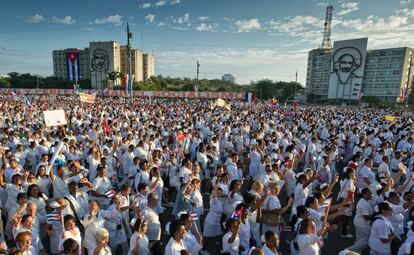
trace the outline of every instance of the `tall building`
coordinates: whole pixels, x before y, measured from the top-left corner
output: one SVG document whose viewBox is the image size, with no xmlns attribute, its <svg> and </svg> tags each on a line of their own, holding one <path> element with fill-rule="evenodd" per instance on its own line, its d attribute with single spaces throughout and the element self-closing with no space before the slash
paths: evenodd
<svg viewBox="0 0 414 255">
<path fill-rule="evenodd" d="M 148 54 L 143 54 L 143 77 L 144 81 L 147 81 L 150 77 L 155 75 L 155 59 L 153 54 L 147 53 Z"/>
<path fill-rule="evenodd" d="M 231 74 L 224 74 L 222 77 L 222 81 L 226 82 L 235 83 L 236 79 L 234 78 L 236 77 Z"/>
<path fill-rule="evenodd" d="M 54 76 L 59 78 L 64 79 L 75 81 L 76 79 L 81 80 L 85 79 L 90 80 L 90 65 L 89 52 L 89 48 L 80 49 L 76 48 L 70 48 L 63 50 L 54 50 L 52 54 L 53 56 L 53 70 Z M 75 71 L 68 68 L 71 66 L 68 57 L 70 53 L 77 53 L 79 58 L 77 63 L 79 64 L 79 70 L 78 75 L 74 75 Z M 78 65 L 74 66 L 78 67 Z"/>
<path fill-rule="evenodd" d="M 121 72 L 121 61 L 120 46 L 119 42 L 111 41 L 107 42 L 90 42 L 90 48 L 91 76 L 91 87 L 95 89 L 103 89 L 108 78 L 108 74 L 112 72 Z"/>
<path fill-rule="evenodd" d="M 106 86 L 110 72 L 119 72 L 123 75 L 129 73 L 129 63 L 126 46 L 120 46 L 120 42 L 110 41 L 108 42 L 90 42 L 89 47 L 82 49 L 72 48 L 61 50 L 53 50 L 53 68 L 54 76 L 63 79 L 75 81 L 82 79 L 90 80 L 92 89 L 102 89 Z M 134 81 L 142 81 L 146 80 L 150 77 L 155 75 L 155 59 L 153 54 L 144 54 L 141 50 L 135 49 L 131 49 L 131 68 L 134 75 Z M 121 84 L 121 80 L 117 80 L 115 84 Z"/>
<path fill-rule="evenodd" d="M 414 61 L 412 57 L 414 49 L 406 47 L 370 50 L 366 50 L 367 38 L 358 39 L 335 42 L 333 49 L 315 49 L 310 51 L 308 55 L 306 88 L 307 95 L 318 101 L 337 100 L 348 102 L 352 100 L 357 100 L 359 95 L 363 92 L 364 96 L 374 96 L 379 98 L 383 102 L 390 103 L 394 103 L 398 101 L 403 89 L 410 88 L 413 75 L 412 65 Z"/>
<path fill-rule="evenodd" d="M 131 49 L 131 72 L 134 76 L 134 81 L 139 82 L 143 81 L 144 80 L 143 55 L 142 51 L 137 49 Z M 128 50 L 127 46 L 121 46 L 121 74 L 125 74 L 129 73 L 129 67 Z"/>
</svg>

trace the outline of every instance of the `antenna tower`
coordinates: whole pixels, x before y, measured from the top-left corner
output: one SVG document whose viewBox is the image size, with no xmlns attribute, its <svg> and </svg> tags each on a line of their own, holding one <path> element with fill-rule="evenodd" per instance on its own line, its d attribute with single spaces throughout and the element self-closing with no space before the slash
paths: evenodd
<svg viewBox="0 0 414 255">
<path fill-rule="evenodd" d="M 326 9 L 326 16 L 324 26 L 324 34 L 322 43 L 320 47 L 322 49 L 330 49 L 332 48 L 331 35 L 331 30 L 332 18 L 334 7 L 330 4 L 329 4 Z"/>
</svg>

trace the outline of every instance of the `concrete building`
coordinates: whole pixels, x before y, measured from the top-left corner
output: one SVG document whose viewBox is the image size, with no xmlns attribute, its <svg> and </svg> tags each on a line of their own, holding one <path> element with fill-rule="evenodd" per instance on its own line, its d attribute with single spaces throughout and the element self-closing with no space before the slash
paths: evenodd
<svg viewBox="0 0 414 255">
<path fill-rule="evenodd" d="M 103 89 L 108 78 L 108 74 L 112 72 L 121 72 L 121 63 L 120 42 L 110 41 L 108 42 L 90 42 L 90 48 L 91 76 L 91 87 L 95 89 Z"/>
<path fill-rule="evenodd" d="M 348 101 L 357 99 L 359 93 L 363 93 L 364 97 L 369 96 L 374 96 L 379 98 L 383 102 L 390 103 L 394 103 L 398 101 L 401 93 L 407 86 L 411 88 L 411 83 L 414 70 L 411 69 L 413 61 L 412 56 L 414 49 L 406 47 L 370 50 L 364 50 L 364 45 L 361 46 L 361 40 L 366 38 L 360 39 L 334 42 L 339 44 L 335 49 L 315 49 L 310 51 L 308 55 L 306 87 L 307 98 L 311 97 L 317 101 L 325 101 L 329 99 L 336 100 Z M 349 71 L 348 75 L 341 71 Z M 349 57 L 355 52 L 356 56 Z M 335 52 L 340 52 L 341 57 Z"/>
<path fill-rule="evenodd" d="M 110 41 L 108 42 L 91 42 L 88 48 L 81 49 L 73 48 L 53 51 L 53 68 L 54 76 L 60 78 L 73 81 L 83 79 L 90 80 L 92 88 L 97 89 L 102 89 L 105 87 L 109 77 L 107 76 L 112 72 L 119 72 L 123 75 L 129 72 L 129 63 L 127 55 L 127 50 L 126 46 L 120 46 L 120 42 Z M 145 81 L 150 77 L 155 75 L 155 59 L 153 54 L 143 54 L 142 50 L 133 49 L 131 51 L 132 58 L 131 63 L 132 74 L 134 74 L 134 81 Z M 115 83 L 121 85 L 121 79 Z"/>
<path fill-rule="evenodd" d="M 155 76 L 155 59 L 153 54 L 148 53 L 143 55 L 143 75 L 144 81 L 147 81 L 150 77 Z"/>
<path fill-rule="evenodd" d="M 81 79 L 85 79 L 90 80 L 90 65 L 89 48 L 80 49 L 76 48 L 70 48 L 63 50 L 54 50 L 52 54 L 53 56 L 53 70 L 54 76 L 63 79 L 71 80 L 75 80 L 75 78 Z M 70 72 L 68 74 L 68 63 L 67 54 L 72 52 L 78 52 L 79 56 L 79 69 L 80 71 L 77 76 Z"/>
<path fill-rule="evenodd" d="M 137 49 L 131 49 L 131 71 L 134 76 L 134 81 L 139 82 L 143 81 L 144 80 L 143 55 L 142 51 Z M 128 51 L 127 46 L 121 46 L 121 74 L 125 74 L 129 73 L 129 68 Z"/>
</svg>

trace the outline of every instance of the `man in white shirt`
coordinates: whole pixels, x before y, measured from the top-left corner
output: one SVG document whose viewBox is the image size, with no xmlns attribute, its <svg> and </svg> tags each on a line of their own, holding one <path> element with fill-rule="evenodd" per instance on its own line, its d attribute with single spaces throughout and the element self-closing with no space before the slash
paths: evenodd
<svg viewBox="0 0 414 255">
<path fill-rule="evenodd" d="M 272 231 L 267 231 L 264 236 L 265 236 L 266 243 L 264 245 L 262 250 L 263 250 L 264 255 L 277 255 L 279 254 L 278 249 L 279 243 L 279 239 L 277 235 Z"/>
<path fill-rule="evenodd" d="M 154 193 L 150 193 L 147 198 L 148 202 L 147 206 L 145 208 L 142 212 L 142 215 L 144 219 L 148 222 L 148 225 L 147 236 L 150 242 L 149 247 L 153 254 L 163 254 L 162 250 L 163 250 L 160 244 L 161 232 L 161 224 L 159 220 L 159 216 L 155 209 L 157 205 L 158 201 L 158 196 Z"/>
<path fill-rule="evenodd" d="M 243 177 L 242 176 L 237 167 L 238 157 L 237 153 L 233 152 L 231 155 L 231 163 L 230 161 L 226 168 L 226 169 L 229 176 L 229 180 L 230 182 L 233 180 L 239 180 Z"/>
<path fill-rule="evenodd" d="M 364 248 L 368 247 L 368 242 L 370 234 L 371 226 L 371 217 L 374 212 L 373 207 L 371 202 L 372 198 L 372 193 L 367 187 L 361 190 L 362 196 L 357 205 L 355 218 L 354 219 L 354 223 L 356 231 L 356 239 L 355 244 L 347 248 L 349 250 L 361 253 Z"/>
<path fill-rule="evenodd" d="M 364 160 L 364 165 L 358 172 L 356 180 L 356 185 L 358 189 L 368 188 L 372 184 L 376 181 L 375 179 L 375 175 L 371 169 L 372 165 L 372 159 L 369 158 Z"/>
</svg>

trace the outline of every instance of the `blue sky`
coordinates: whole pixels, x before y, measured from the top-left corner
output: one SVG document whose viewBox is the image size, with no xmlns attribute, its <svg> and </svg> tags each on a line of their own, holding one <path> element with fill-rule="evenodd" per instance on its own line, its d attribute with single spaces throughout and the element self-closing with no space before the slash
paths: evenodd
<svg viewBox="0 0 414 255">
<path fill-rule="evenodd" d="M 114 40 L 126 43 L 125 23 L 129 22 L 134 35 L 133 46 L 148 52 L 153 52 L 156 58 L 156 73 L 173 77 L 195 77 L 197 58 L 201 63 L 200 78 L 219 78 L 225 73 L 234 73 L 237 82 L 244 83 L 265 78 L 276 80 L 293 81 L 298 70 L 299 82 L 305 83 L 306 75 L 307 52 L 321 44 L 326 4 L 330 3 L 335 6 L 332 39 L 337 40 L 369 36 L 368 49 L 407 46 L 414 47 L 414 0 L 343 0 L 339 1 L 309 0 L 73 0 L 69 1 L 53 0 L 2 0 L 0 12 L 0 75 L 13 71 L 47 75 L 52 73 L 52 50 L 73 47 L 86 47 L 90 41 Z"/>
</svg>

